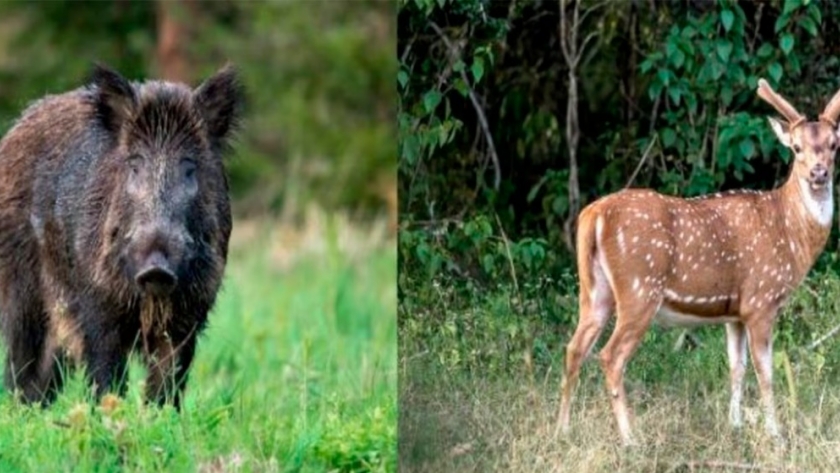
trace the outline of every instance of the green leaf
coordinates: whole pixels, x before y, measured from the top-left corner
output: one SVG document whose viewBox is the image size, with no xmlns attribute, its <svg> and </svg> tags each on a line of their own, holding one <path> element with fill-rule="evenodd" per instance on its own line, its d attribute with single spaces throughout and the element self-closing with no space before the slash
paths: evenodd
<svg viewBox="0 0 840 473">
<path fill-rule="evenodd" d="M 482 265 L 485 272 L 491 275 L 495 272 L 493 270 L 495 265 L 494 262 L 494 258 L 493 254 L 486 254 L 482 256 Z"/>
<path fill-rule="evenodd" d="M 784 3 L 782 15 L 788 15 L 798 8 L 802 4 L 800 0 L 784 0 Z"/>
<path fill-rule="evenodd" d="M 780 47 L 785 55 L 789 54 L 793 48 L 794 44 L 794 36 L 790 33 L 785 33 L 780 40 Z"/>
<path fill-rule="evenodd" d="M 790 18 L 789 15 L 785 15 L 783 14 L 778 17 L 775 23 L 774 29 L 775 33 L 779 33 L 780 31 L 786 27 L 789 22 Z"/>
<path fill-rule="evenodd" d="M 756 55 L 760 58 L 766 58 L 772 55 L 773 49 L 772 45 L 769 43 L 763 43 L 761 47 L 757 50 Z"/>
<path fill-rule="evenodd" d="M 423 102 L 427 114 L 432 113 L 437 107 L 441 101 L 442 97 L 440 92 L 436 90 L 429 90 L 424 96 Z"/>
<path fill-rule="evenodd" d="M 479 83 L 484 73 L 484 66 L 483 61 L 479 56 L 473 59 L 473 63 L 471 67 L 471 71 L 474 78 L 475 83 Z"/>
<path fill-rule="evenodd" d="M 679 106 L 680 105 L 680 101 L 681 91 L 679 88 L 675 87 L 671 87 L 668 89 L 668 93 L 671 99 L 675 106 Z"/>
<path fill-rule="evenodd" d="M 744 159 L 750 159 L 754 156 L 755 152 L 755 146 L 753 142 L 750 138 L 746 138 L 741 141 L 739 145 L 739 149 Z"/>
<path fill-rule="evenodd" d="M 725 31 L 729 32 L 733 24 L 734 20 L 734 15 L 731 10 L 726 9 L 721 12 L 721 21 Z"/>
<path fill-rule="evenodd" d="M 665 148 L 669 147 L 673 145 L 676 140 L 676 134 L 674 130 L 670 128 L 665 128 L 661 133 L 662 143 Z"/>
<path fill-rule="evenodd" d="M 464 98 L 468 97 L 469 93 L 469 87 L 461 76 L 455 78 L 454 83 L 454 87 Z"/>
<path fill-rule="evenodd" d="M 822 20 L 822 18 L 820 8 L 813 4 L 808 6 L 808 13 L 810 13 L 816 24 L 821 24 Z"/>
<path fill-rule="evenodd" d="M 808 32 L 811 36 L 816 37 L 817 35 L 817 25 L 813 18 L 806 16 L 802 16 L 799 21 L 799 25 Z"/>
<path fill-rule="evenodd" d="M 723 39 L 722 41 L 718 41 L 716 47 L 718 56 L 720 57 L 722 61 L 727 62 L 729 60 L 733 47 L 732 43 Z"/>
<path fill-rule="evenodd" d="M 409 77 L 408 73 L 404 70 L 400 70 L 397 75 L 397 79 L 400 86 L 400 87 L 405 88 L 406 85 L 409 79 Z"/>
<path fill-rule="evenodd" d="M 777 84 L 781 79 L 783 72 L 782 66 L 778 62 L 774 62 L 769 66 L 768 70 L 768 74 L 773 78 Z"/>
<path fill-rule="evenodd" d="M 693 26 L 689 25 L 686 25 L 681 32 L 681 37 L 685 39 L 689 39 L 693 38 L 696 34 L 696 30 Z"/>
<path fill-rule="evenodd" d="M 657 96 L 661 93 L 662 88 L 662 84 L 656 81 L 652 81 L 650 86 L 648 90 L 649 97 L 651 100 L 655 100 Z"/>
<path fill-rule="evenodd" d="M 729 149 L 721 149 L 721 152 L 718 153 L 717 158 L 718 165 L 720 168 L 724 168 L 730 165 L 731 161 L 731 153 Z"/>
<path fill-rule="evenodd" d="M 451 122 L 444 122 L 438 129 L 438 135 L 439 133 L 438 141 L 441 146 L 447 143 L 455 135 L 450 133 L 452 130 L 453 126 Z"/>
<path fill-rule="evenodd" d="M 662 84 L 663 85 L 667 87 L 669 84 L 670 75 L 670 71 L 667 69 L 659 69 L 657 73 L 658 76 Z"/>
<path fill-rule="evenodd" d="M 727 107 L 731 104 L 733 96 L 733 92 L 732 88 L 725 84 L 721 90 L 721 98 L 723 105 Z"/>
<path fill-rule="evenodd" d="M 723 64 L 716 62 L 711 63 L 712 73 L 712 80 L 718 80 L 722 77 L 726 70 Z"/>
<path fill-rule="evenodd" d="M 696 96 L 693 94 L 687 94 L 684 99 L 684 101 L 688 107 L 689 112 L 693 114 L 697 113 L 697 103 Z"/>
<path fill-rule="evenodd" d="M 671 61 L 675 68 L 681 68 L 685 61 L 685 55 L 681 50 L 677 49 L 675 53 L 671 56 Z"/>
<path fill-rule="evenodd" d="M 800 69 L 801 67 L 799 59 L 797 55 L 792 55 L 788 57 L 789 62 L 788 63 L 790 70 L 792 70 L 795 74 L 799 74 L 800 73 Z"/>
<path fill-rule="evenodd" d="M 419 141 L 415 135 L 409 134 L 402 138 L 402 157 L 409 165 L 413 165 L 416 161 L 420 153 L 419 149 L 420 145 Z"/>
<path fill-rule="evenodd" d="M 465 68 L 466 67 L 465 63 L 461 60 L 459 59 L 453 66 L 453 71 L 458 73 L 462 72 Z"/>
</svg>

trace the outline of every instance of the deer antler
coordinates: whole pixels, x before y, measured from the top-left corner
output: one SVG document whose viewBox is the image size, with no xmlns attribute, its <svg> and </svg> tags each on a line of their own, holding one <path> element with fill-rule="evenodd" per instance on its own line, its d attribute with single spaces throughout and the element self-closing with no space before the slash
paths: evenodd
<svg viewBox="0 0 840 473">
<path fill-rule="evenodd" d="M 823 112 L 819 115 L 819 119 L 833 127 L 838 126 L 836 121 L 840 113 L 840 89 L 832 98 L 828 103 L 825 108 Z"/>
<path fill-rule="evenodd" d="M 802 115 L 786 100 L 772 89 L 764 78 L 758 80 L 758 87 L 757 92 L 760 97 L 771 105 L 781 114 L 785 117 L 789 124 L 789 128 L 792 129 L 805 122 L 806 118 Z M 840 98 L 834 97 L 838 100 L 834 108 L 838 108 L 837 112 L 840 112 Z M 829 117 L 836 117 L 836 115 L 829 115 Z M 829 105 L 835 101 L 833 100 Z M 825 109 L 828 111 L 828 107 Z"/>
</svg>

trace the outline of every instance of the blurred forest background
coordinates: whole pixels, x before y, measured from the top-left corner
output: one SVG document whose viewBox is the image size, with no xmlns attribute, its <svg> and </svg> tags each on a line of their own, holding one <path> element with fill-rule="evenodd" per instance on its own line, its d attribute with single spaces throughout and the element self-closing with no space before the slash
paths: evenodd
<svg viewBox="0 0 840 473">
<path fill-rule="evenodd" d="M 402 471 L 665 471 L 664 464 L 692 455 L 660 443 L 626 461 L 611 448 L 615 434 L 598 367 L 587 365 L 580 414 L 600 420 L 580 423 L 574 441 L 554 438 L 555 403 L 566 343 L 577 320 L 577 277 L 572 256 L 573 227 L 579 210 L 594 199 L 628 186 L 651 187 L 671 195 L 691 196 L 733 188 L 769 189 L 781 183 L 789 171 L 791 153 L 778 142 L 765 118 L 777 113 L 755 95 L 758 78 L 763 77 L 802 112 L 814 119 L 840 85 L 840 3 L 826 0 L 675 0 L 401 0 L 398 16 L 399 255 L 400 429 L 400 458 Z M 640 413 L 651 436 L 704 439 L 696 450 L 751 464 L 762 459 L 761 449 L 732 451 L 733 439 L 725 428 L 728 381 L 722 328 L 713 327 L 687 331 L 653 328 L 628 368 L 629 390 L 664 396 Z M 778 320 L 774 342 L 783 402 L 803 448 L 791 454 L 794 470 L 822 470 L 829 464 L 811 458 L 834 458 L 830 446 L 840 433 L 817 429 L 804 434 L 804 425 L 819 425 L 823 415 L 840 416 L 840 397 L 821 413 L 812 410 L 821 389 L 835 390 L 840 371 L 840 284 L 836 227 L 825 253 Z"/>
<path fill-rule="evenodd" d="M 247 92 L 246 118 L 230 168 L 236 211 L 239 216 L 270 213 L 295 220 L 310 203 L 328 210 L 342 209 L 363 220 L 391 211 L 392 218 L 396 218 L 396 161 L 394 157 L 395 113 L 394 6 L 388 1 L 295 1 L 251 2 L 227 0 L 211 1 L 160 1 L 34 2 L 0 2 L 0 134 L 5 132 L 28 103 L 47 93 L 57 93 L 81 86 L 95 60 L 112 66 L 131 79 L 162 78 L 183 81 L 195 86 L 229 60 L 240 69 Z"/>
</svg>

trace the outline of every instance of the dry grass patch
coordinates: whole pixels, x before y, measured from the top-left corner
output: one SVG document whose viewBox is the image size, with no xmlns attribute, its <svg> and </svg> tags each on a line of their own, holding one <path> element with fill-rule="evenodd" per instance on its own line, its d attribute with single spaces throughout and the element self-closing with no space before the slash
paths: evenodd
<svg viewBox="0 0 840 473">
<path fill-rule="evenodd" d="M 556 432 L 559 385 L 552 375 L 547 381 L 536 383 L 522 379 L 479 380 L 464 376 L 442 375 L 417 370 L 402 379 L 400 402 L 400 472 L 430 471 L 594 472 L 783 471 L 835 471 L 840 461 L 840 398 L 837 390 L 826 387 L 818 396 L 818 404 L 805 406 L 793 414 L 782 407 L 779 414 L 788 438 L 786 447 L 779 447 L 763 434 L 761 419 L 757 415 L 757 399 L 754 392 L 747 392 L 745 398 L 750 424 L 736 432 L 727 425 L 728 392 L 724 390 L 709 392 L 686 386 L 658 386 L 648 393 L 637 387 L 628 392 L 635 411 L 634 426 L 641 445 L 627 450 L 619 446 L 618 435 L 607 396 L 601 382 L 584 382 L 573 407 L 572 430 L 567 438 Z M 779 392 L 779 406 L 787 401 Z"/>
</svg>

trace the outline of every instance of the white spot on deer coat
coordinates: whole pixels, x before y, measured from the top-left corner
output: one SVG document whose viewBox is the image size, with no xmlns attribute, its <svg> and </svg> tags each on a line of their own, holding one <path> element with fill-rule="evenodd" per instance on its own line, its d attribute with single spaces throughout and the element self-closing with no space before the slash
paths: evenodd
<svg viewBox="0 0 840 473">
<path fill-rule="evenodd" d="M 617 237 L 619 248 L 622 253 L 626 252 L 624 236 L 623 230 L 619 228 L 617 231 Z"/>
</svg>

